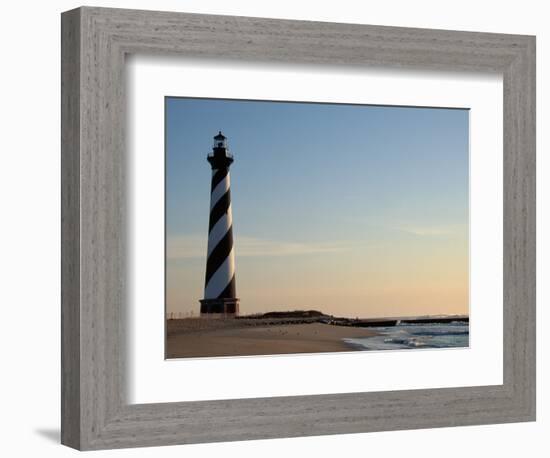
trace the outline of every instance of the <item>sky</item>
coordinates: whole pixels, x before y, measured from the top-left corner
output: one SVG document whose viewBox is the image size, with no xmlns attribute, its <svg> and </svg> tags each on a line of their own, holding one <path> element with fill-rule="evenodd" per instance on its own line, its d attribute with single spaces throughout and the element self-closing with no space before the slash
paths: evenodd
<svg viewBox="0 0 550 458">
<path fill-rule="evenodd" d="M 469 110 L 453 109 L 183 98 L 166 97 L 166 313 L 197 317 L 204 291 L 211 171 L 206 158 L 212 147 L 213 138 L 220 130 L 227 136 L 229 148 L 235 159 L 230 169 L 237 293 L 241 314 L 283 310 L 313 309 L 337 316 L 357 317 L 406 316 L 469 313 L 468 215 L 469 211 Z"/>
</svg>

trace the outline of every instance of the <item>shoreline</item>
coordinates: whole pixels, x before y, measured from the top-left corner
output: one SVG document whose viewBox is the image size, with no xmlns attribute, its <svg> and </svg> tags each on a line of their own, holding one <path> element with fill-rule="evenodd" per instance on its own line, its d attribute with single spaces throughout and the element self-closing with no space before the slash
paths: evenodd
<svg viewBox="0 0 550 458">
<path fill-rule="evenodd" d="M 216 357 L 221 356 L 249 356 L 314 353 L 361 351 L 357 346 L 346 343 L 343 339 L 370 337 L 378 335 L 375 331 L 359 327 L 333 325 L 317 321 L 290 323 L 279 320 L 271 322 L 252 320 L 231 320 L 189 318 L 166 321 L 166 358 Z"/>
</svg>

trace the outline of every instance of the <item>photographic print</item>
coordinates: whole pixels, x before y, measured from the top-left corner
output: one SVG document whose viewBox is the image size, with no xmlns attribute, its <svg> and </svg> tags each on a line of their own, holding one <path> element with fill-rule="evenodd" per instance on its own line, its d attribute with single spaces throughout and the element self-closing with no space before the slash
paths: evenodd
<svg viewBox="0 0 550 458">
<path fill-rule="evenodd" d="M 469 346 L 469 110 L 456 108 L 392 106 L 324 103 L 165 97 L 165 270 L 166 358 L 238 356 L 362 351 L 444 349 Z"/>
</svg>

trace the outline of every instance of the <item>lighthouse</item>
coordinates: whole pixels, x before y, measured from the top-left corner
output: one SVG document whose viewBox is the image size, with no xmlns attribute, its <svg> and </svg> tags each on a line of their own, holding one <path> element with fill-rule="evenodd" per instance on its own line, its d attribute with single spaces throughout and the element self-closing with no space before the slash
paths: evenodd
<svg viewBox="0 0 550 458">
<path fill-rule="evenodd" d="M 234 160 L 227 147 L 227 138 L 220 132 L 215 136 L 212 152 L 207 155 L 207 161 L 211 164 L 212 171 L 208 236 L 204 299 L 200 300 L 200 310 L 201 316 L 215 317 L 213 316 L 229 317 L 238 315 L 239 309 L 239 300 L 236 295 L 234 249 L 233 241 L 230 184 L 230 166 Z"/>
</svg>

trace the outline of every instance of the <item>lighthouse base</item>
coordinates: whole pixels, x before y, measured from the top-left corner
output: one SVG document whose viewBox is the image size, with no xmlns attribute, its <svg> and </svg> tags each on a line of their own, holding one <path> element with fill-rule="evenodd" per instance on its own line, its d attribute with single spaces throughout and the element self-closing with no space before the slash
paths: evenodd
<svg viewBox="0 0 550 458">
<path fill-rule="evenodd" d="M 218 299 L 203 299 L 199 301 L 201 305 L 200 312 L 201 316 L 212 318 L 216 317 L 225 318 L 236 317 L 239 313 L 239 298 L 220 298 Z"/>
</svg>

